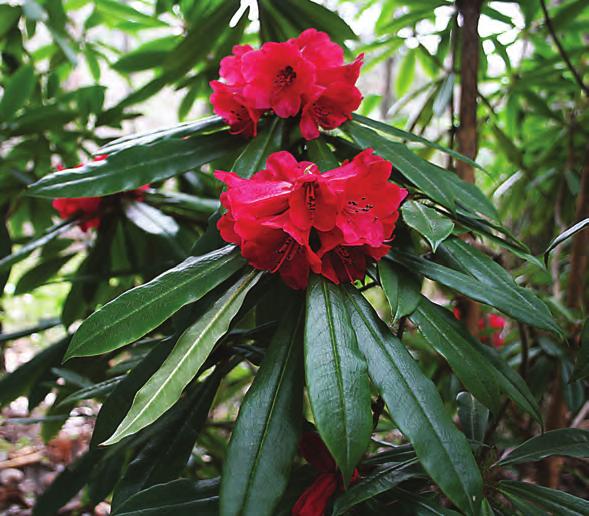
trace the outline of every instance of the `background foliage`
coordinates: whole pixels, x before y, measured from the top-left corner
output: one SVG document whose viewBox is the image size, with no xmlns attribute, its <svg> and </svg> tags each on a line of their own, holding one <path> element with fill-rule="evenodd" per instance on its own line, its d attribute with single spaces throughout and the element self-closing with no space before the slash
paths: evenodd
<svg viewBox="0 0 589 516">
<path fill-rule="evenodd" d="M 251 24 L 244 15 L 233 30 L 227 27 L 240 2 L 191 0 L 123 3 L 109 0 L 26 0 L 0 3 L 0 214 L 0 286 L 4 287 L 1 342 L 10 373 L 0 379 L 0 403 L 7 408 L 5 426 L 14 424 L 9 403 L 24 395 L 44 441 L 52 441 L 71 416 L 92 420 L 102 402 L 89 446 L 44 494 L 31 493 L 37 514 L 53 514 L 83 488 L 77 511 L 109 500 L 118 515 L 190 501 L 192 510 L 215 513 L 222 468 L 243 474 L 251 457 L 238 459 L 227 442 L 243 396 L 257 370 L 256 394 L 264 400 L 282 386 L 262 359 L 285 365 L 288 392 L 302 390 L 302 362 L 281 344 L 302 317 L 301 299 L 293 299 L 272 279 L 251 274 L 235 278 L 244 263 L 228 251 L 217 251 L 221 260 L 204 266 L 195 258 L 221 246 L 208 220 L 217 209 L 220 186 L 210 177 L 211 168 L 232 169 L 246 177 L 261 168 L 268 152 L 288 147 L 326 165 L 353 155 L 355 148 L 371 146 L 393 162 L 413 198 L 404 206 L 397 250 L 372 275 L 382 287 L 362 287 L 389 329 L 355 291 L 310 287 L 306 307 L 344 304 L 371 373 L 374 431 L 362 464 L 365 480 L 335 500 L 333 512 L 381 513 L 389 504 L 406 513 L 476 512 L 467 497 L 474 491 L 485 495 L 482 512 L 586 514 L 587 466 L 577 458 L 588 455 L 586 381 L 589 357 L 587 231 L 589 185 L 586 42 L 589 13 L 584 0 L 483 2 L 476 40 L 466 34 L 465 17 L 476 2 L 371 0 L 316 3 L 305 0 L 260 0 L 260 22 Z M 352 54 L 367 53 L 361 88 L 366 97 L 357 116 L 343 131 L 303 148 L 283 121 L 266 120 L 259 137 L 249 143 L 227 135 L 217 118 L 191 121 L 210 112 L 208 82 L 218 76 L 218 62 L 236 44 L 288 39 L 309 26 L 326 31 Z M 191 273 L 183 291 L 101 341 L 88 322 L 68 349 L 74 359 L 61 364 L 75 326 L 110 300 L 176 266 Z M 99 447 L 124 420 L 138 390 L 173 359 L 188 327 L 187 346 L 197 336 L 212 354 L 197 357 L 193 370 L 214 370 L 196 383 L 189 377 L 178 379 L 186 393 L 171 393 L 142 423 L 118 429 L 113 447 Z M 447 459 L 438 459 L 419 448 L 440 429 L 418 435 L 432 420 L 408 400 L 418 390 L 429 392 L 427 406 L 444 432 L 455 431 L 447 415 L 452 415 L 473 447 L 477 464 L 461 491 L 443 484 L 449 468 L 469 445 L 459 444 Z M 146 184 L 152 184 L 144 203 L 114 200 L 95 236 L 58 222 L 48 197 L 116 193 Z M 498 309 L 510 318 L 498 354 L 477 340 L 438 305 L 472 310 L 474 298 L 479 316 Z M 89 187 L 51 174 L 59 163 L 71 167 L 88 160 L 97 149 L 114 156 Z M 299 461 L 280 507 L 286 513 L 313 472 Z M 464 141 L 468 95 L 475 99 L 475 152 Z M 286 425 L 301 402 L 285 396 L 275 425 Z M 264 450 L 278 464 L 290 463 L 296 444 Z M 408 385 L 403 407 L 393 395 L 403 374 L 425 380 Z M 15 370 L 18 346 L 34 347 L 36 355 Z M 405 372 L 376 368 L 385 353 Z M 249 496 L 242 485 L 222 485 L 237 500 Z M 208 336 L 200 331 L 217 307 L 223 307 Z M 467 166 L 490 202 L 472 188 Z M 294 310 L 276 313 L 277 295 Z M 105 312 L 93 319 L 101 329 L 112 318 Z M 165 294 L 176 277 L 153 286 Z M 477 167 L 456 157 L 455 150 L 477 160 Z M 238 423 L 248 432 L 259 431 L 252 420 Z M 476 48 L 477 62 L 464 49 Z M 477 239 L 459 240 L 467 231 Z M 125 138 L 143 128 L 144 135 Z"/>
</svg>

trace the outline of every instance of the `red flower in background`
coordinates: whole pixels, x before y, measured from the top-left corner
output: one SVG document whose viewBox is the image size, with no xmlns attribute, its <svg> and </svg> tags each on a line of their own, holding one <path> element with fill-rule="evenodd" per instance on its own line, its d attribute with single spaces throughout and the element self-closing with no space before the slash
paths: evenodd
<svg viewBox="0 0 589 516">
<path fill-rule="evenodd" d="M 65 220 L 75 217 L 82 217 L 78 224 L 81 229 L 85 232 L 92 228 L 99 228 L 101 220 L 101 213 L 100 213 L 104 198 L 100 197 L 82 197 L 78 198 L 57 198 L 52 201 L 52 206 L 58 213 L 60 217 Z M 144 192 L 149 189 L 149 185 L 144 185 L 134 190 L 123 194 L 138 201 L 144 201 Z M 109 158 L 107 154 L 95 156 L 92 161 L 97 162 L 103 161 Z M 66 170 L 64 166 L 60 164 L 56 166 L 58 171 Z M 75 168 L 80 168 L 84 164 L 78 164 Z"/>
<path fill-rule="evenodd" d="M 300 453 L 320 473 L 314 481 L 299 497 L 291 512 L 292 516 L 323 516 L 330 498 L 338 491 L 343 491 L 344 488 L 341 475 L 333 458 L 317 433 L 313 432 L 305 432 L 299 445 Z M 355 469 L 350 482 L 355 483 L 359 478 L 359 471 Z"/>
<path fill-rule="evenodd" d="M 391 240 L 398 214 L 398 209 L 407 192 L 388 181 L 392 168 L 390 163 L 377 156 L 369 149 L 356 156 L 353 160 L 323 174 L 312 162 L 299 162 L 288 152 L 277 152 L 268 157 L 265 169 L 256 173 L 249 179 L 244 179 L 231 172 L 216 171 L 215 176 L 227 185 L 227 190 L 221 194 L 221 203 L 228 210 L 217 223 L 223 240 L 239 245 L 243 256 L 256 268 L 278 273 L 289 286 L 296 289 L 306 288 L 310 271 L 323 275 L 335 283 L 346 282 L 363 279 L 369 262 L 380 260 L 391 248 L 385 243 Z"/>
<path fill-rule="evenodd" d="M 233 134 L 242 134 L 249 137 L 256 135 L 257 124 L 264 111 L 272 110 L 278 117 L 287 118 L 301 113 L 300 127 L 303 137 L 309 140 L 318 137 L 320 127 L 328 130 L 335 129 L 351 117 L 351 113 L 359 106 L 363 96 L 355 85 L 358 78 L 363 56 L 359 57 L 354 63 L 345 66 L 343 49 L 331 40 L 327 34 L 313 29 L 307 29 L 297 37 L 281 43 L 271 42 L 265 43 L 258 51 L 247 45 L 234 46 L 232 55 L 222 58 L 220 66 L 220 77 L 224 82 L 214 81 L 210 82 L 213 92 L 210 99 L 215 112 L 228 123 Z"/>
<path fill-rule="evenodd" d="M 482 316 L 478 321 L 478 328 L 480 333 L 479 340 L 484 343 L 491 344 L 498 349 L 502 347 L 505 343 L 504 337 L 502 335 L 506 322 L 505 318 L 496 314 L 490 313 Z M 460 310 L 455 306 L 453 313 L 456 319 L 461 320 L 461 315 Z"/>
</svg>

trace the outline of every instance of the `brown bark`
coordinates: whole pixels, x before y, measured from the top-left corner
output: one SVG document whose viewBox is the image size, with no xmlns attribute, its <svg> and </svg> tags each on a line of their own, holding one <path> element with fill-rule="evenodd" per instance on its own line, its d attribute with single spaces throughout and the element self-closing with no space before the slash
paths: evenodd
<svg viewBox="0 0 589 516">
<path fill-rule="evenodd" d="M 584 298 L 584 292 L 587 282 L 587 277 L 589 262 L 589 230 L 583 230 L 573 235 L 571 254 L 570 270 L 568 282 L 567 295 L 567 305 L 573 309 L 579 309 L 589 304 Z M 581 176 L 580 189 L 576 204 L 575 223 L 589 217 L 589 155 L 585 162 Z"/>
<path fill-rule="evenodd" d="M 478 147 L 477 113 L 479 53 L 480 46 L 478 30 L 478 26 L 481 10 L 482 0 L 457 0 L 456 4 L 462 19 L 461 36 L 461 52 L 460 75 L 461 79 L 459 113 L 459 125 L 457 133 L 458 151 L 472 159 L 476 158 Z M 480 306 L 474 301 L 464 298 L 458 300 L 458 305 L 462 318 L 471 334 L 476 336 L 479 332 L 478 323 L 480 316 Z M 461 178 L 470 183 L 475 183 L 474 167 L 460 160 L 456 160 L 456 171 Z"/>
</svg>

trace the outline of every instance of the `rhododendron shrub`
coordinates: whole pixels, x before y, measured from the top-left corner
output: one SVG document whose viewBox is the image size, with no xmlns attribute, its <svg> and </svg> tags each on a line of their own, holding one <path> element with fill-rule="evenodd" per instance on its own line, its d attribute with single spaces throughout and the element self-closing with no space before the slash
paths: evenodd
<svg viewBox="0 0 589 516">
<path fill-rule="evenodd" d="M 282 118 L 300 116 L 300 130 L 304 139 L 311 140 L 320 136 L 319 128 L 330 130 L 335 129 L 351 118 L 351 114 L 360 104 L 363 96 L 355 85 L 363 62 L 363 54 L 351 64 L 344 64 L 344 50 L 331 40 L 327 34 L 313 29 L 308 29 L 297 37 L 284 42 L 266 42 L 258 51 L 247 45 L 234 46 L 232 55 L 221 60 L 219 73 L 221 81 L 211 81 L 213 92 L 210 99 L 215 112 L 229 124 L 232 133 L 251 137 L 256 135 L 258 122 L 264 113 L 270 112 Z"/>
<path fill-rule="evenodd" d="M 299 162 L 288 152 L 273 153 L 267 158 L 266 169 L 257 172 L 248 180 L 241 178 L 234 173 L 218 171 L 214 175 L 229 187 L 221 196 L 221 202 L 228 212 L 219 220 L 218 227 L 224 240 L 240 246 L 242 254 L 255 268 L 279 273 L 288 286 L 297 289 L 305 289 L 310 271 L 324 276 L 336 284 L 360 280 L 365 277 L 367 265 L 372 261 L 378 261 L 389 251 L 400 204 L 407 195 L 407 191 L 390 182 L 392 164 L 375 155 L 371 149 L 367 149 L 340 167 L 321 173 L 315 163 Z"/>
<path fill-rule="evenodd" d="M 69 223 L 60 222 L 0 260 L 0 272 L 78 223 L 98 226 L 82 244 L 85 257 L 75 275 L 61 317 L 67 337 L 51 346 L 28 368 L 14 374 L 28 379 L 24 389 L 14 389 L 14 375 L 0 391 L 0 401 L 26 395 L 34 401 L 46 396 L 48 378 L 65 377 L 54 382 L 57 415 L 69 412 L 80 400 L 94 396 L 103 401 L 88 452 L 51 486 L 35 512 L 52 515 L 85 481 L 91 505 L 108 498 L 114 515 L 181 511 L 232 516 L 429 513 L 512 514 L 511 500 L 529 492 L 527 484 L 513 479 L 518 464 L 553 454 L 552 434 L 530 439 L 518 452 L 523 427 L 510 430 L 509 453 L 491 435 L 509 411 L 523 414 L 530 437 L 543 425 L 536 393 L 526 384 L 528 335 L 556 342 L 563 334 L 544 300 L 518 283 L 487 251 L 513 253 L 534 268 L 539 262 L 503 224 L 485 194 L 439 164 L 466 158 L 441 145 L 354 112 L 362 99 L 356 85 L 364 58 L 346 64 L 342 47 L 323 32 L 311 29 L 260 46 L 238 45 L 220 63 L 220 80 L 211 83 L 214 116 L 112 141 L 96 151 L 100 161 L 46 175 L 28 188 L 28 195 L 51 201 Z M 480 327 L 468 328 L 449 308 L 456 297 L 483 304 Z M 577 457 L 587 435 L 573 431 L 567 436 Z M 584 371 L 567 369 L 567 389 L 577 388 Z M 586 514 L 584 500 L 567 498 L 567 506 Z M 303 4 L 333 21 L 332 14 L 311 2 Z M 422 157 L 435 150 L 435 164 Z M 520 348 L 522 365 L 512 368 Z M 74 477 L 74 489 L 62 488 Z M 270 3 L 260 2 L 262 16 Z"/>
</svg>

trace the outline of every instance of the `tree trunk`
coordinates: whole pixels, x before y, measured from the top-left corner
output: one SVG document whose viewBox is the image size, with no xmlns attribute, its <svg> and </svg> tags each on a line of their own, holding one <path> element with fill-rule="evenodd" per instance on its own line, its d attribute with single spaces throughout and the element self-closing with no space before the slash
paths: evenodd
<svg viewBox="0 0 589 516">
<path fill-rule="evenodd" d="M 458 151 L 471 159 L 475 159 L 478 151 L 477 112 L 479 53 L 480 46 L 478 29 L 482 0 L 457 0 L 456 4 L 462 19 L 462 25 L 460 34 L 461 46 L 461 57 L 460 70 L 461 84 L 460 91 L 459 124 L 457 135 Z M 471 333 L 476 336 L 479 332 L 478 323 L 480 316 L 480 306 L 474 301 L 464 298 L 458 300 L 458 306 L 463 320 Z M 470 183 L 475 183 L 474 167 L 460 160 L 456 160 L 456 171 L 461 178 Z"/>
</svg>

